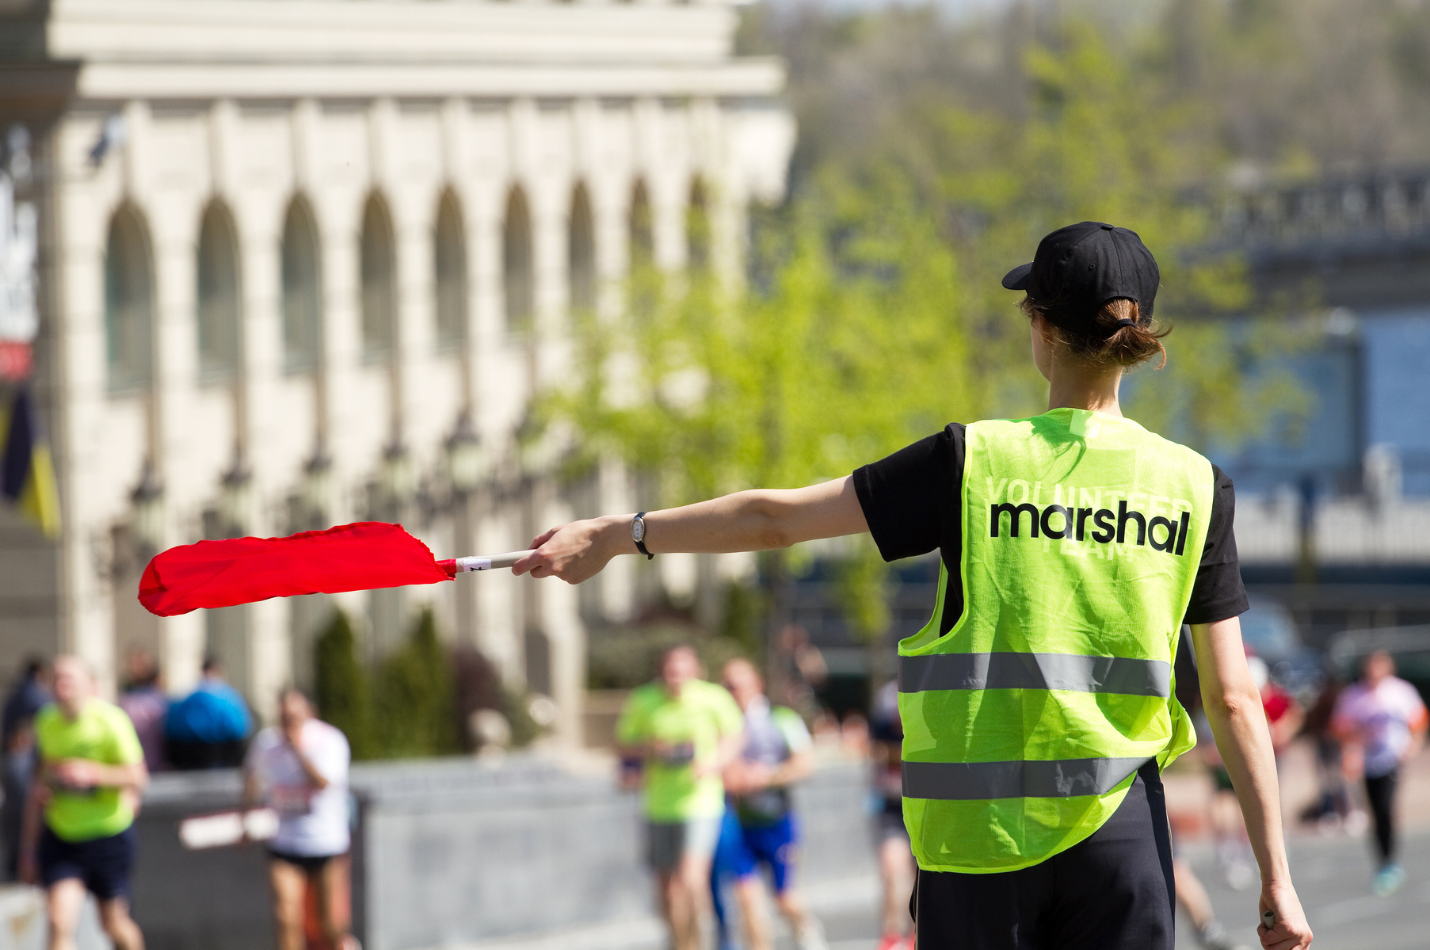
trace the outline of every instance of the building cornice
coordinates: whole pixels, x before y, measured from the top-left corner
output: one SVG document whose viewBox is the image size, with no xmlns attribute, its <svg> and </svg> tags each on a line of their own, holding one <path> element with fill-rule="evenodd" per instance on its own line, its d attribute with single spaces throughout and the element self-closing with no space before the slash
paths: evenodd
<svg viewBox="0 0 1430 950">
<path fill-rule="evenodd" d="M 493 98 L 526 97 L 545 98 L 677 96 L 760 99 L 778 95 L 784 87 L 784 71 L 778 60 L 749 59 L 711 66 L 657 66 L 594 67 L 578 65 L 536 65 L 434 64 L 423 66 L 388 64 L 355 65 L 198 63 L 87 63 L 79 70 L 78 98 L 90 100 L 161 99 L 426 98 Z"/>
</svg>

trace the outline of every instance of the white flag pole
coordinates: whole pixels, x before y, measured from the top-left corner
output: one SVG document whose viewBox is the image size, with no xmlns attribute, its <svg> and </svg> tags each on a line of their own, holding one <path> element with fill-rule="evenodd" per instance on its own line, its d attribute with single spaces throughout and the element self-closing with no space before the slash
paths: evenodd
<svg viewBox="0 0 1430 950">
<path fill-rule="evenodd" d="M 473 556 L 456 558 L 456 573 L 483 571 L 512 567 L 517 561 L 533 552 L 533 549 L 486 556 Z"/>
</svg>

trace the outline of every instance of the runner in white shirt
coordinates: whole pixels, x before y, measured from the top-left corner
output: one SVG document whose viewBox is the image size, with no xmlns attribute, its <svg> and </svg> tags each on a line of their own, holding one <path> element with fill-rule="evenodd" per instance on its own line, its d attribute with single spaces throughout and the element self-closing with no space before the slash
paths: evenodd
<svg viewBox="0 0 1430 950">
<path fill-rule="evenodd" d="M 315 886 L 323 929 L 331 946 L 345 949 L 356 944 L 348 931 L 349 863 L 347 857 L 350 845 L 348 793 L 349 745 L 341 730 L 314 718 L 312 704 L 300 690 L 286 689 L 280 698 L 280 726 L 265 728 L 254 738 L 245 762 L 246 780 L 245 801 L 251 806 L 261 801 L 276 810 L 280 816 L 278 832 L 268 843 L 279 950 L 304 950 L 304 900 L 309 883 Z"/>
<path fill-rule="evenodd" d="M 1372 879 L 1372 890 L 1384 897 L 1399 889 L 1406 875 L 1395 859 L 1396 834 L 1394 818 L 1395 798 L 1400 766 L 1420 749 L 1427 729 L 1427 709 L 1419 694 L 1411 684 L 1394 676 L 1394 659 L 1386 651 L 1376 651 L 1365 658 L 1362 680 L 1346 689 L 1339 698 L 1332 718 L 1332 728 L 1343 741 L 1360 749 L 1366 794 L 1374 818 L 1376 840 L 1381 864 Z"/>
</svg>

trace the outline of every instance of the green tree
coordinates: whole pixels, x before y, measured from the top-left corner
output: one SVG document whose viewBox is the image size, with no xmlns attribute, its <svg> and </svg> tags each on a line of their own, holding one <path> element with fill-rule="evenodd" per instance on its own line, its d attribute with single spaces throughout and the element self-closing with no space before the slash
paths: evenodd
<svg viewBox="0 0 1430 950">
<path fill-rule="evenodd" d="M 431 608 L 423 608 L 408 639 L 399 650 L 382 662 L 377 671 L 373 706 L 378 738 L 384 757 L 395 758 L 454 754 L 460 751 L 460 740 L 456 726 L 453 667 L 437 635 L 435 619 Z"/>
<path fill-rule="evenodd" d="M 335 610 L 331 620 L 314 644 L 315 697 L 320 717 L 343 732 L 348 739 L 354 759 L 367 759 L 377 757 L 381 749 L 373 733 L 368 672 L 357 659 L 355 639 L 349 618 L 342 610 Z"/>
</svg>

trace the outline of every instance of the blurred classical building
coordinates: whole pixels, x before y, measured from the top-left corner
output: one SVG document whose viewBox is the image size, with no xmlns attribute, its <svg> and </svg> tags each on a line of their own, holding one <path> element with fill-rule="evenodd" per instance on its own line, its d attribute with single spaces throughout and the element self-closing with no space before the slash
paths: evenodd
<svg viewBox="0 0 1430 950">
<path fill-rule="evenodd" d="M 57 457 L 64 525 L 56 545 L 4 514 L 0 530 L 0 676 L 30 650 L 80 652 L 111 689 L 126 651 L 137 646 L 159 655 L 171 690 L 193 682 L 204 653 L 215 652 L 261 709 L 281 683 L 310 676 L 313 637 L 332 612 L 329 598 L 281 600 L 160 620 L 142 612 L 133 593 L 147 555 L 167 545 L 242 534 L 273 535 L 361 519 L 401 520 L 442 557 L 514 549 L 580 507 L 634 509 L 629 478 L 606 471 L 575 498 L 549 475 L 552 453 L 521 438 L 535 389 L 562 376 L 573 311 L 616 308 L 631 259 L 738 272 L 747 203 L 779 199 L 794 134 L 778 62 L 734 57 L 735 11 L 723 0 L 692 4 L 459 0 L 0 0 L 0 124 L 24 123 L 33 135 L 30 197 L 39 208 L 41 335 L 36 348 L 36 385 Z M 364 648 L 379 656 L 404 637 L 419 604 L 430 601 L 458 640 L 481 648 L 512 681 L 555 698 L 569 736 L 583 683 L 583 614 L 628 611 L 644 566 L 627 561 L 593 594 L 498 574 L 460 578 L 452 585 L 332 597 L 359 622 Z"/>
</svg>

